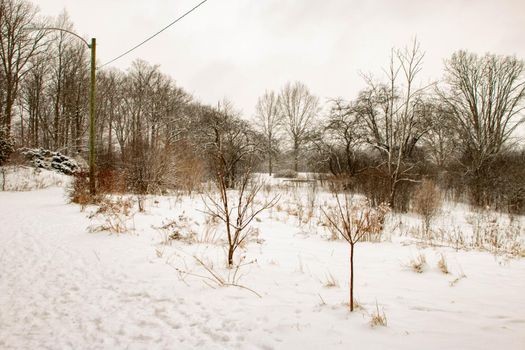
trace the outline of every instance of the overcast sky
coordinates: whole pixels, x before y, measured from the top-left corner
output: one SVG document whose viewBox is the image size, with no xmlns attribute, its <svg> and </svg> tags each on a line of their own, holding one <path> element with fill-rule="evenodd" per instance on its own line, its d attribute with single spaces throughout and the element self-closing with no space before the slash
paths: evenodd
<svg viewBox="0 0 525 350">
<path fill-rule="evenodd" d="M 381 74 L 381 68 L 386 66 L 391 47 L 404 47 L 416 35 L 426 53 L 424 68 L 421 77 L 425 80 L 437 79 L 442 75 L 443 60 L 460 48 L 483 54 L 489 52 L 514 55 L 525 59 L 525 0 L 519 0 L 241 0 L 209 0 L 203 6 L 145 45 L 112 65 L 126 70 L 132 61 L 139 58 L 161 66 L 161 70 L 174 78 L 178 84 L 203 102 L 213 104 L 227 96 L 247 117 L 252 114 L 258 97 L 267 89 L 278 89 L 288 81 L 301 80 L 322 100 L 337 97 L 351 99 L 365 85 L 359 75 L 360 71 Z M 87 38 L 97 37 L 99 63 L 107 62 L 154 33 L 197 4 L 201 0 L 35 0 L 43 15 L 55 16 L 65 9 L 74 23 L 76 31 Z"/>
</svg>

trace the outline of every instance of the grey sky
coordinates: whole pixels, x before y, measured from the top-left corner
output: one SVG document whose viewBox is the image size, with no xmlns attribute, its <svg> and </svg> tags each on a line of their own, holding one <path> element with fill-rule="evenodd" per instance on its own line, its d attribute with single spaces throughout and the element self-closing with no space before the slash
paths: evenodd
<svg viewBox="0 0 525 350">
<path fill-rule="evenodd" d="M 172 76 L 178 84 L 204 102 L 212 104 L 226 96 L 249 117 L 253 111 L 257 98 L 267 89 L 277 90 L 288 80 L 301 80 L 309 86 L 312 92 L 324 99 L 336 97 L 353 98 L 364 85 L 359 75 L 360 71 L 381 74 L 381 67 L 386 66 L 391 47 L 404 47 L 416 35 L 426 55 L 424 69 L 421 76 L 425 81 L 441 77 L 443 60 L 459 49 L 483 53 L 513 54 L 525 59 L 525 0 L 444 0 L 440 1 L 410 0 L 209 0 L 202 7 L 150 42 L 112 65 L 125 70 L 134 59 L 141 58 L 153 64 L 160 64 L 162 71 Z M 76 31 L 87 38 L 96 36 L 98 44 L 98 56 L 100 63 L 105 63 L 154 33 L 200 1 L 191 0 L 36 0 L 44 15 L 56 16 L 65 8 L 75 25 Z"/>
</svg>

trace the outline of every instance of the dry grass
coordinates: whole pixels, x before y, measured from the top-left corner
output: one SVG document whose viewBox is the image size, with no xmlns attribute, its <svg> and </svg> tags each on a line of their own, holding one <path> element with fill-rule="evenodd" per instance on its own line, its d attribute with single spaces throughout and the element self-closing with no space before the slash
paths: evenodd
<svg viewBox="0 0 525 350">
<path fill-rule="evenodd" d="M 244 276 L 241 272 L 241 269 L 246 266 L 254 263 L 256 261 L 244 262 L 244 257 L 241 257 L 239 263 L 232 265 L 228 263 L 227 270 L 227 275 L 222 274 L 214 268 L 214 264 L 210 261 L 193 255 L 192 257 L 205 272 L 205 274 L 191 272 L 174 266 L 170 264 L 169 265 L 177 271 L 181 280 L 185 282 L 185 278 L 188 276 L 199 278 L 208 286 L 214 289 L 218 287 L 235 287 L 246 290 L 256 295 L 257 297 L 262 298 L 262 296 L 254 290 L 239 283 L 240 279 Z"/>
<path fill-rule="evenodd" d="M 427 264 L 425 255 L 421 253 L 419 253 L 417 257 L 413 258 L 408 262 L 407 267 L 413 271 L 417 273 L 422 273 Z"/>
<path fill-rule="evenodd" d="M 370 326 L 373 328 L 380 326 L 386 327 L 387 325 L 387 318 L 383 308 L 379 309 L 378 303 L 376 301 L 376 309 L 374 313 L 372 313 L 371 318 L 369 322 Z"/>
<path fill-rule="evenodd" d="M 161 239 L 161 244 L 166 245 L 171 245 L 172 241 L 181 241 L 190 244 L 210 244 L 215 245 L 220 243 L 221 241 L 220 235 L 218 231 L 218 227 L 220 223 L 217 218 L 211 217 L 206 217 L 202 230 L 194 228 L 199 225 L 194 220 L 183 213 L 176 218 L 164 223 L 159 227 L 154 227 L 160 235 Z"/>
<path fill-rule="evenodd" d="M 88 217 L 91 219 L 99 218 L 99 224 L 92 225 L 89 229 L 90 232 L 96 232 L 105 231 L 118 234 L 124 233 L 130 231 L 129 223 L 133 218 L 134 214 L 132 211 L 134 204 L 131 198 L 118 197 L 114 199 L 107 197 L 99 201 L 97 210 Z"/>
<path fill-rule="evenodd" d="M 466 276 L 464 273 L 462 273 L 459 275 L 453 280 L 449 282 L 449 286 L 452 287 L 456 285 L 459 281 L 467 277 Z"/>
<path fill-rule="evenodd" d="M 440 254 L 440 258 L 438 261 L 438 267 L 441 272 L 445 274 L 449 274 L 448 266 L 445 258 L 444 254 Z"/>
<path fill-rule="evenodd" d="M 524 231 L 521 220 L 509 220 L 503 215 L 484 210 L 477 213 L 472 213 L 466 217 L 468 223 L 472 229 L 472 233 L 455 226 L 448 230 L 437 230 L 433 244 L 437 244 L 458 249 L 468 250 L 473 249 L 477 250 L 488 251 L 496 255 L 503 255 L 512 258 L 519 258 L 525 256 L 525 240 L 522 239 Z"/>
<path fill-rule="evenodd" d="M 324 280 L 323 285 L 326 288 L 334 288 L 339 287 L 339 282 L 331 273 L 327 273 Z"/>
</svg>

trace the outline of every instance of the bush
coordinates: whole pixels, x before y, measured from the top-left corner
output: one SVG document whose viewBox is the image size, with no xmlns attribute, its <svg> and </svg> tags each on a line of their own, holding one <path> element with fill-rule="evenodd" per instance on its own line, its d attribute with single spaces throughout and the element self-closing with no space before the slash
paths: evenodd
<svg viewBox="0 0 525 350">
<path fill-rule="evenodd" d="M 89 191 L 89 179 L 87 173 L 82 171 L 75 174 L 68 191 L 68 195 L 71 202 L 79 204 L 83 206 L 92 203 L 93 199 Z"/>
<path fill-rule="evenodd" d="M 202 158 L 195 151 L 193 145 L 185 141 L 180 141 L 176 144 L 175 153 L 175 179 L 176 187 L 185 191 L 190 195 L 195 191 L 199 190 L 206 174 L 206 165 Z"/>
<path fill-rule="evenodd" d="M 97 181 L 97 191 L 100 193 L 125 193 L 127 189 L 126 181 L 125 177 L 122 172 L 117 169 L 113 169 L 108 167 L 99 168 L 96 175 Z"/>
<path fill-rule="evenodd" d="M 432 180 L 423 180 L 422 182 L 415 192 L 412 202 L 412 206 L 414 211 L 421 216 L 424 227 L 424 234 L 428 237 L 430 229 L 430 225 L 433 218 L 438 214 L 442 201 L 439 189 Z"/>
<path fill-rule="evenodd" d="M 149 194 L 153 193 L 158 194 L 162 193 L 167 189 L 175 188 L 175 179 L 174 150 L 172 146 L 166 145 L 152 146 L 143 141 L 137 141 L 124 161 L 125 162 L 124 169 L 128 190 L 134 193 L 141 194 Z"/>
<path fill-rule="evenodd" d="M 473 207 L 478 208 L 490 207 L 491 209 L 514 214 L 525 214 L 525 173 L 522 166 L 525 162 L 525 150 L 507 150 L 485 162 L 482 166 L 473 171 L 465 172 L 464 164 L 470 163 L 468 157 L 463 158 L 449 166 L 446 172 L 442 174 L 443 179 L 440 183 L 446 188 L 451 195 L 451 199 L 458 201 L 468 201 Z"/>
<path fill-rule="evenodd" d="M 34 167 L 39 168 L 50 170 L 54 170 L 61 173 L 68 175 L 72 175 L 80 171 L 80 168 L 75 160 L 60 153 L 41 148 L 35 149 L 23 148 L 19 150 Z"/>
</svg>

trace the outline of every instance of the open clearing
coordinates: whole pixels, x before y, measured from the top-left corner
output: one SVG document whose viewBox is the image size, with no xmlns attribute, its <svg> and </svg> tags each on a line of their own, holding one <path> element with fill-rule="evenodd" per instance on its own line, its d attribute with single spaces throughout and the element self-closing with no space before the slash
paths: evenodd
<svg viewBox="0 0 525 350">
<path fill-rule="evenodd" d="M 225 267 L 225 254 L 218 238 L 210 239 L 210 228 L 204 222 L 201 197 L 146 197 L 146 210 L 127 219 L 128 233 L 118 235 L 92 231 L 94 221 L 87 217 L 92 208 L 81 211 L 79 205 L 69 204 L 61 186 L 26 192 L 0 192 L 0 349 L 76 349 L 120 348 L 133 349 L 235 348 L 250 349 L 340 349 L 352 347 L 363 349 L 484 349 L 488 348 L 521 349 L 525 348 L 525 260 L 498 257 L 486 252 L 454 250 L 450 248 L 420 247 L 398 237 L 391 237 L 387 242 L 359 244 L 356 253 L 356 296 L 361 308 L 352 314 L 348 310 L 348 245 L 343 241 L 329 241 L 314 225 L 298 226 L 295 219 L 273 209 L 264 213 L 254 225 L 259 235 L 250 241 L 240 253 L 246 263 L 235 277 Z M 173 240 L 163 245 L 162 231 L 152 228 L 176 217 L 187 231 L 209 232 L 207 242 L 201 243 Z M 243 287 L 219 287 L 210 273 L 194 257 L 198 258 L 226 281 L 233 281 Z M 387 326 L 372 328 L 368 322 L 378 307 L 387 316 Z M 421 253 L 427 260 L 423 273 L 416 273 L 406 265 Z M 442 253 L 446 258 L 450 274 L 443 274 L 436 265 Z"/>
</svg>

